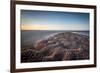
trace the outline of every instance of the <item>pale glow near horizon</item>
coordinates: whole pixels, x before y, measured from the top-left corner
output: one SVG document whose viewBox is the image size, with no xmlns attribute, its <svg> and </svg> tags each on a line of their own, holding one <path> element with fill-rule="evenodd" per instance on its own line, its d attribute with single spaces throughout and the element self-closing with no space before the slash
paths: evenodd
<svg viewBox="0 0 100 73">
<path fill-rule="evenodd" d="M 83 26 L 83 27 L 79 25 L 73 25 L 75 24 L 71 25 L 73 24 L 69 25 L 71 24 L 67 25 L 63 25 L 57 24 L 52 25 L 48 24 L 40 25 L 42 24 L 33 24 L 35 25 L 29 24 L 24 24 L 26 25 L 21 25 L 21 30 L 84 30 L 88 30 L 88 26 L 87 28 Z M 77 28 L 78 28 L 79 29 L 77 29 Z"/>
</svg>

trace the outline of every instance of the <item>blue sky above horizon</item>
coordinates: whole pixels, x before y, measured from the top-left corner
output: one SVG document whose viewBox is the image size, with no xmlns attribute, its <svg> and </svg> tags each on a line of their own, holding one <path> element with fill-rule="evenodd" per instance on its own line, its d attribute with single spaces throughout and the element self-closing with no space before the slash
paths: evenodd
<svg viewBox="0 0 100 73">
<path fill-rule="evenodd" d="M 85 31 L 89 30 L 89 13 L 85 13 L 69 12 L 65 12 L 49 11 L 45 11 L 29 10 L 21 10 L 21 30 L 87 30 Z"/>
</svg>

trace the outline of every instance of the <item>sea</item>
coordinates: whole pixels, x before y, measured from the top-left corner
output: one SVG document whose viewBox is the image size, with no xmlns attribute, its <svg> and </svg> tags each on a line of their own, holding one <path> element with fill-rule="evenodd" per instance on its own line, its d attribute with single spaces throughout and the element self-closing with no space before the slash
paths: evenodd
<svg viewBox="0 0 100 73">
<path fill-rule="evenodd" d="M 69 30 L 65 31 L 56 30 L 58 31 L 53 30 L 55 31 L 51 30 L 53 31 L 49 30 L 51 31 L 47 30 L 21 30 L 21 48 L 31 48 L 36 41 L 45 39 L 56 34 L 66 32 L 70 32 L 84 35 L 89 36 L 89 31 L 72 31 L 74 30 L 71 31 L 67 31 Z"/>
</svg>

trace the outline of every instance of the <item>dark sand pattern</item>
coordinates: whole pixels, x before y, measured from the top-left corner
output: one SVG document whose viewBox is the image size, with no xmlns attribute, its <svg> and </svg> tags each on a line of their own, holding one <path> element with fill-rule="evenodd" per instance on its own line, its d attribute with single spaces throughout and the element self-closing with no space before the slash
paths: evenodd
<svg viewBox="0 0 100 73">
<path fill-rule="evenodd" d="M 84 35 L 75 33 L 67 32 L 63 33 L 59 33 L 55 35 L 51 36 L 44 40 L 38 40 L 35 44 L 34 43 L 32 48 L 25 48 L 23 49 L 22 47 L 21 52 L 21 62 L 38 62 L 53 61 L 57 61 L 72 60 L 80 60 L 89 59 L 89 36 Z"/>
</svg>

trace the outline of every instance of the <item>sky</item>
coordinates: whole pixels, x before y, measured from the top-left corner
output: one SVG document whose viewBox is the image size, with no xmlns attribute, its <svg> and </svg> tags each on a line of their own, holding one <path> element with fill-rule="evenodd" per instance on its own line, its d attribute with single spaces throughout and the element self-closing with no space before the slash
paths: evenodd
<svg viewBox="0 0 100 73">
<path fill-rule="evenodd" d="M 21 10 L 21 30 L 85 30 L 85 31 L 89 30 L 89 13 L 84 13 L 70 12 L 66 12 L 50 11 L 45 11 L 29 10 Z"/>
</svg>

